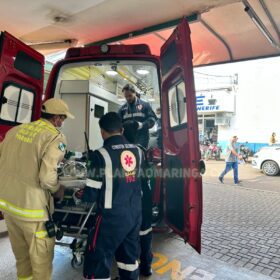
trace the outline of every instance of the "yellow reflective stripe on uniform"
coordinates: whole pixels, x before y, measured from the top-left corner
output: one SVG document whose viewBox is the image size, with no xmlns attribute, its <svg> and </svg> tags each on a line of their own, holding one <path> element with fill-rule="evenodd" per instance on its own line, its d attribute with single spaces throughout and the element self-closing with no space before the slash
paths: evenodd
<svg viewBox="0 0 280 280">
<path fill-rule="evenodd" d="M 111 280 L 110 276 L 109 278 L 86 278 L 89 280 Z M 116 279 L 118 279 L 117 277 Z"/>
<path fill-rule="evenodd" d="M 42 231 L 35 232 L 35 236 L 38 238 L 44 238 L 48 236 L 47 231 L 44 230 Z"/>
<path fill-rule="evenodd" d="M 49 124 L 43 120 L 39 120 L 33 123 L 35 124 L 33 125 L 37 126 L 48 129 L 48 130 L 54 134 L 58 134 L 58 131 L 53 127 Z"/>
<path fill-rule="evenodd" d="M 0 200 L 0 209 L 8 211 L 9 213 L 17 215 L 22 217 L 33 218 L 43 218 L 45 213 L 44 210 L 32 210 L 20 208 L 8 202 L 1 199 Z"/>
<path fill-rule="evenodd" d="M 58 131 L 53 127 L 49 124 L 43 120 L 39 120 L 33 123 L 36 126 L 44 129 L 44 128 L 49 130 L 51 132 L 55 134 L 58 134 Z"/>
<path fill-rule="evenodd" d="M 18 277 L 18 280 L 32 280 L 33 278 L 33 276 L 28 276 L 30 277 Z"/>
<path fill-rule="evenodd" d="M 27 143 L 32 143 L 37 134 L 44 130 L 47 130 L 53 134 L 58 135 L 58 131 L 50 124 L 42 120 L 39 120 L 34 122 L 22 125 L 16 135 L 16 138 L 20 141 Z"/>
</svg>

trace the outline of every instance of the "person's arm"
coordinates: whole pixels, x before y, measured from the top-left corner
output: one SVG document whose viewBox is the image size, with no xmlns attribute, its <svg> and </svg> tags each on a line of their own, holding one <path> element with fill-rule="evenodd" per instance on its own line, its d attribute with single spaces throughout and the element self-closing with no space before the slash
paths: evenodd
<svg viewBox="0 0 280 280">
<path fill-rule="evenodd" d="M 154 125 L 157 119 L 157 118 L 151 107 L 149 103 L 147 103 L 146 106 L 147 106 L 146 109 L 146 120 L 139 125 L 139 129 L 143 128 L 148 129 L 152 128 Z"/>
<path fill-rule="evenodd" d="M 98 151 L 95 151 L 90 154 L 87 164 L 87 177 L 86 186 L 84 190 L 82 200 L 86 202 L 94 202 L 98 201 L 99 196 L 101 188 L 103 184 L 103 175 L 105 171 L 105 164 L 103 159 Z"/>
<path fill-rule="evenodd" d="M 231 153 L 235 156 L 239 158 L 242 158 L 242 156 L 240 156 L 236 150 L 234 148 L 231 142 L 229 147 L 231 152 Z"/>
<path fill-rule="evenodd" d="M 41 164 L 39 172 L 39 179 L 41 187 L 49 191 L 53 194 L 57 192 L 59 190 L 60 186 L 58 182 L 57 166 L 63 159 L 65 154 L 66 148 L 66 141 L 63 135 L 59 134 L 51 143 L 49 143 L 42 157 Z"/>
</svg>

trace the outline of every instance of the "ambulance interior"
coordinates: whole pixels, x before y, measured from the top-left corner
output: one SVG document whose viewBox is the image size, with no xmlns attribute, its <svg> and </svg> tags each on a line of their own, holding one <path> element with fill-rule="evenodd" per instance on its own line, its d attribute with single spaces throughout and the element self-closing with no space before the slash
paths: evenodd
<svg viewBox="0 0 280 280">
<path fill-rule="evenodd" d="M 62 130 L 66 136 L 68 141 L 68 151 L 83 152 L 87 150 L 87 145 L 85 135 L 86 132 L 90 149 L 94 150 L 102 146 L 103 141 L 100 132 L 98 122 L 101 116 L 106 113 L 113 111 L 117 112 L 121 105 L 126 102 L 122 92 L 123 86 L 128 83 L 133 84 L 140 98 L 150 103 L 154 111 L 160 106 L 159 85 L 159 79 L 157 66 L 153 63 L 149 61 L 131 60 L 108 60 L 104 61 L 91 61 L 70 63 L 62 66 L 59 72 L 55 89 L 55 97 L 61 98 L 68 103 L 71 112 L 75 115 L 75 119 L 66 121 Z M 154 145 L 156 142 L 153 136 L 156 128 L 155 125 L 151 130 L 150 145 Z"/>
</svg>

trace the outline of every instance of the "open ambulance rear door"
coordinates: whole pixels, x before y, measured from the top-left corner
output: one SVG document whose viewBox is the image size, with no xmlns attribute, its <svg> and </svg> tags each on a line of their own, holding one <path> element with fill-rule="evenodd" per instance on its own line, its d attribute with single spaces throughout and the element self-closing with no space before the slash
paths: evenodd
<svg viewBox="0 0 280 280">
<path fill-rule="evenodd" d="M 3 140 L 6 133 L 11 127 L 21 123 L 27 123 L 40 117 L 40 113 L 42 98 L 44 75 L 44 57 L 39 53 L 6 32 L 2 32 L 0 36 L 0 142 Z M 5 229 L 0 211 L 0 232 Z"/>
<path fill-rule="evenodd" d="M 201 251 L 202 198 L 202 179 L 199 172 L 200 157 L 196 105 L 196 100 L 194 84 L 190 30 L 186 19 L 183 19 L 161 49 L 161 56 L 162 94 L 161 98 L 162 106 L 163 154 L 163 161 L 162 170 L 164 193 L 164 206 L 166 223 L 179 235 L 197 251 Z"/>
<path fill-rule="evenodd" d="M 5 134 L 11 127 L 21 123 L 27 123 L 40 117 L 44 76 L 44 56 L 6 32 L 2 32 L 0 38 L 0 141 L 3 139 Z"/>
</svg>

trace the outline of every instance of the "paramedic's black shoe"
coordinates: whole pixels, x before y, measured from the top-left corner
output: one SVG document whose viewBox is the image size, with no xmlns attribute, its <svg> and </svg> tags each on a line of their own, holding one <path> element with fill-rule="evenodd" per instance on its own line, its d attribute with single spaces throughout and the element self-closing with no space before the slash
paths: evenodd
<svg viewBox="0 0 280 280">
<path fill-rule="evenodd" d="M 143 276 L 148 277 L 152 275 L 153 273 L 152 269 L 150 268 L 152 267 L 141 267 L 140 265 L 140 274 Z"/>
<path fill-rule="evenodd" d="M 223 183 L 223 178 L 222 177 L 218 177 L 219 180 L 223 185 L 224 181 Z"/>
</svg>

